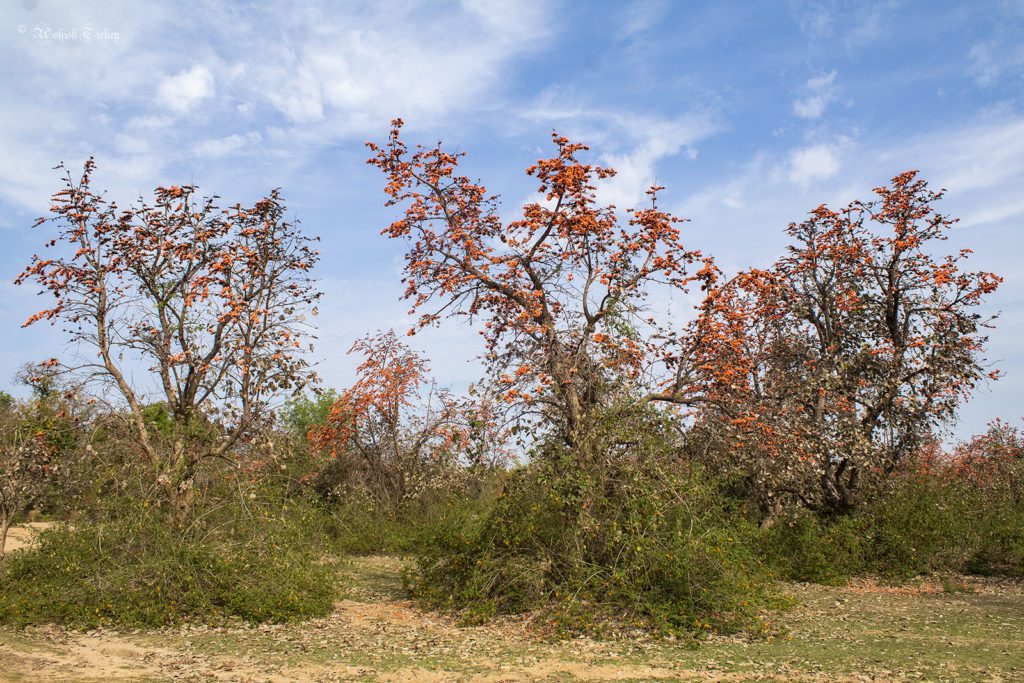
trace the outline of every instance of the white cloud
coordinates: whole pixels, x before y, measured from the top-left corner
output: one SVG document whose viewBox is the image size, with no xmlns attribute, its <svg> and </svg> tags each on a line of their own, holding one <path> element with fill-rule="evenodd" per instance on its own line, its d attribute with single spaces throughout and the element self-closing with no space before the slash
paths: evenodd
<svg viewBox="0 0 1024 683">
<path fill-rule="evenodd" d="M 972 198 L 961 209 L 962 227 L 978 226 L 1024 216 L 1024 205 L 1019 188 L 1024 187 L 1024 118 L 1009 116 L 980 122 L 941 134 L 920 137 L 880 153 L 877 162 L 894 168 L 899 163 L 905 168 L 895 168 L 893 172 L 903 170 L 907 167 L 920 169 L 935 186 L 948 188 L 952 196 Z"/>
<path fill-rule="evenodd" d="M 126 129 L 135 131 L 142 130 L 156 130 L 164 128 L 171 125 L 174 121 L 173 117 L 154 115 L 135 116 L 128 120 L 125 125 Z"/>
<path fill-rule="evenodd" d="M 495 106 L 484 94 L 500 82 L 498 77 L 509 59 L 542 43 L 551 30 L 547 7 L 538 1 L 505 3 L 477 0 L 464 2 L 457 11 L 441 11 L 431 4 L 378 4 L 365 6 L 351 16 L 318 5 L 303 15 L 301 28 L 288 11 L 271 19 L 282 27 L 282 41 L 254 40 L 256 54 L 241 55 L 250 67 L 242 82 L 247 89 L 247 99 L 265 102 L 287 119 L 304 139 L 322 139 L 379 130 L 390 118 L 401 115 L 417 126 L 459 109 Z M 262 31 L 261 27 L 247 26 L 248 31 Z M 293 32 L 302 39 L 290 39 Z"/>
<path fill-rule="evenodd" d="M 812 119 L 819 118 L 824 112 L 827 106 L 828 101 L 822 94 L 813 94 L 793 102 L 793 111 L 798 117 Z"/>
<path fill-rule="evenodd" d="M 963 128 L 950 135 L 924 141 L 920 140 L 915 144 L 904 147 L 904 153 L 909 149 L 912 157 L 941 167 L 941 183 L 964 190 L 973 190 L 997 185 L 1009 176 L 1024 179 L 1024 119 L 1010 119 L 1006 121 L 994 121 L 984 122 Z M 890 152 L 884 155 L 883 159 L 893 158 L 897 152 Z"/>
<path fill-rule="evenodd" d="M 970 64 L 970 71 L 978 85 L 987 86 L 995 82 L 998 78 L 1000 70 L 1000 65 L 994 58 L 991 45 L 986 43 L 979 43 L 972 46 L 968 54 L 968 60 Z"/>
<path fill-rule="evenodd" d="M 836 9 L 834 0 L 795 0 L 791 5 L 791 15 L 797 23 L 801 31 L 812 40 L 825 38 L 832 35 Z"/>
<path fill-rule="evenodd" d="M 620 38 L 628 38 L 657 26 L 669 8 L 668 3 L 664 0 L 638 0 L 621 7 L 621 19 L 618 23 Z"/>
<path fill-rule="evenodd" d="M 73 166 L 95 153 L 102 168 L 118 166 L 152 170 L 152 175 L 127 179 L 127 186 L 108 185 L 112 194 L 132 196 L 169 179 L 164 173 L 203 173 L 207 183 L 216 180 L 212 170 L 239 177 L 231 167 L 216 164 L 253 131 L 261 134 L 267 158 L 276 159 L 274 183 L 287 182 L 288 171 L 298 169 L 327 145 L 362 139 L 385 130 L 390 117 L 405 116 L 411 129 L 452 123 L 467 112 L 481 112 L 504 106 L 501 75 L 513 58 L 544 43 L 555 27 L 546 4 L 533 0 L 511 3 L 476 0 L 459 5 L 384 2 L 339 4 L 311 1 L 246 7 L 228 3 L 202 3 L 203 28 L 199 31 L 170 3 L 119 6 L 42 3 L 37 9 L 12 6 L 7 17 L 11 25 L 92 26 L 120 32 L 117 42 L 62 41 L 43 44 L 26 33 L 0 43 L 0 61 L 19 66 L 0 75 L 0 88 L 17 95 L 4 100 L 5 125 L 0 128 L 0 146 L 19 164 L 0 170 L 0 198 L 35 211 L 45 207 L 56 178 L 52 166 L 63 159 Z M 168 39 L 154 38 L 156 25 Z"/>
<path fill-rule="evenodd" d="M 899 9 L 899 0 L 882 0 L 873 6 L 856 6 L 850 18 L 851 24 L 844 32 L 844 45 L 849 51 L 858 48 L 873 42 L 888 34 L 891 25 L 890 16 Z"/>
<path fill-rule="evenodd" d="M 236 133 L 226 137 L 206 140 L 196 145 L 194 151 L 196 155 L 208 158 L 219 158 L 230 154 L 253 144 L 259 143 L 263 138 L 258 131 L 251 131 L 242 135 Z"/>
<path fill-rule="evenodd" d="M 804 96 L 793 102 L 793 110 L 796 115 L 802 118 L 813 119 L 820 118 L 824 113 L 828 105 L 835 99 L 836 95 L 834 84 L 837 73 L 834 69 L 829 73 L 814 77 L 807 81 L 804 88 Z"/>
<path fill-rule="evenodd" d="M 813 91 L 819 91 L 831 87 L 835 80 L 837 73 L 834 69 L 831 72 L 814 77 L 808 80 L 806 84 L 808 88 Z"/>
<path fill-rule="evenodd" d="M 191 69 L 163 79 L 158 86 L 157 97 L 160 103 L 179 113 L 184 113 L 188 111 L 201 101 L 214 95 L 214 76 L 205 65 L 197 65 Z"/>
<path fill-rule="evenodd" d="M 322 81 L 328 78 L 322 78 L 307 65 L 298 65 L 290 79 L 280 78 L 282 87 L 267 94 L 270 103 L 284 114 L 292 123 L 299 124 L 321 121 L 324 114 L 324 97 Z M 280 79 L 275 73 L 274 80 Z"/>
<path fill-rule="evenodd" d="M 840 44 L 848 53 L 857 50 L 887 35 L 893 23 L 892 17 L 900 8 L 900 0 L 871 0 L 867 2 L 841 3 L 834 0 L 790 0 L 790 13 L 807 39 L 813 43 L 828 43 L 831 52 Z M 841 42 L 835 35 L 841 33 Z"/>
<path fill-rule="evenodd" d="M 599 195 L 601 200 L 615 205 L 620 208 L 634 208 L 644 199 L 644 194 L 656 180 L 656 165 L 663 159 L 675 156 L 685 150 L 689 159 L 696 159 L 697 153 L 694 144 L 714 133 L 718 129 L 708 116 L 696 114 L 672 119 L 660 119 L 640 115 L 610 117 L 617 129 L 625 132 L 630 145 L 630 149 L 617 153 L 602 154 L 603 163 L 617 170 L 617 175 L 599 184 Z"/>
<path fill-rule="evenodd" d="M 789 157 L 789 178 L 793 183 L 805 187 L 817 181 L 824 180 L 834 177 L 840 171 L 840 163 L 836 149 L 830 145 L 821 143 L 815 145 L 791 151 Z"/>
<path fill-rule="evenodd" d="M 713 114 L 699 110 L 673 117 L 661 117 L 652 115 L 608 110 L 589 104 L 570 89 L 553 87 L 547 89 L 519 114 L 526 119 L 557 129 L 559 133 L 605 151 L 600 155 L 601 164 L 616 169 L 616 176 L 598 183 L 598 197 L 601 202 L 613 204 L 620 209 L 633 208 L 645 199 L 644 193 L 656 180 L 658 163 L 683 152 L 690 161 L 699 156 L 695 145 L 719 131 L 721 126 Z"/>
</svg>

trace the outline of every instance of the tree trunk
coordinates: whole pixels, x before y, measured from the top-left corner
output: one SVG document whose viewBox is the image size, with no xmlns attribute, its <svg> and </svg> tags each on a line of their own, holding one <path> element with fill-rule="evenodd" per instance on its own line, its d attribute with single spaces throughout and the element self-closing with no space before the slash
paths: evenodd
<svg viewBox="0 0 1024 683">
<path fill-rule="evenodd" d="M 822 494 L 822 505 L 824 512 L 831 516 L 839 516 L 851 513 L 856 506 L 859 472 L 855 466 L 844 460 L 838 463 L 829 462 L 820 478 L 820 482 Z"/>
<path fill-rule="evenodd" d="M 190 482 L 187 488 L 178 488 L 172 499 L 172 504 L 174 512 L 174 518 L 175 524 L 179 527 L 184 527 L 190 519 L 194 497 L 194 485 Z"/>
<path fill-rule="evenodd" d="M 171 506 L 175 523 L 179 526 L 184 526 L 190 518 L 195 497 L 195 463 L 182 456 L 177 462 L 170 466 L 165 474 L 165 490 L 167 499 Z"/>
<path fill-rule="evenodd" d="M 4 515 L 0 523 L 0 558 L 3 558 L 5 554 L 6 543 L 8 532 L 12 519 L 12 515 Z"/>
<path fill-rule="evenodd" d="M 763 500 L 759 505 L 762 514 L 762 518 L 759 524 L 760 528 L 768 529 L 774 526 L 783 510 L 783 506 L 781 500 L 775 498 L 768 500 Z"/>
</svg>

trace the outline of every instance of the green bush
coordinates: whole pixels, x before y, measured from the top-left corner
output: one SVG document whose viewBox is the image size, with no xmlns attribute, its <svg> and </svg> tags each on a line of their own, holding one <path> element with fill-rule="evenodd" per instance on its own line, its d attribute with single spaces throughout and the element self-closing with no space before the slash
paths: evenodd
<svg viewBox="0 0 1024 683">
<path fill-rule="evenodd" d="M 551 447 L 531 464 L 510 474 L 505 491 L 489 514 L 464 517 L 436 532 L 434 544 L 419 555 L 416 569 L 406 579 L 413 595 L 431 606 L 461 608 L 466 619 L 479 622 L 495 614 L 544 610 L 553 614 L 556 626 L 566 632 L 599 631 L 606 627 L 630 626 L 672 634 L 763 630 L 762 609 L 772 602 L 767 572 L 752 552 L 755 528 L 733 509 L 715 484 L 707 481 L 697 472 L 681 472 L 661 450 L 664 443 L 655 424 L 619 454 L 606 447 L 600 466 L 582 467 L 567 453 Z"/>
<path fill-rule="evenodd" d="M 473 519 L 487 514 L 493 503 L 494 493 L 487 492 L 474 495 L 462 491 L 444 496 L 428 496 L 411 501 L 400 510 L 385 509 L 365 499 L 356 498 L 330 502 L 324 505 L 330 517 L 330 533 L 333 549 L 339 552 L 356 555 L 386 554 L 403 556 L 415 554 L 435 545 L 437 537 L 446 535 L 451 529 L 471 524 Z"/>
<path fill-rule="evenodd" d="M 1000 575 L 1024 577 L 1024 504 L 1008 496 L 995 499 L 989 499 L 983 508 L 982 521 L 973 531 L 976 539 L 973 550 L 964 567 L 965 572 L 983 575 Z"/>
<path fill-rule="evenodd" d="M 762 530 L 760 537 L 761 555 L 783 579 L 835 585 L 843 584 L 851 576 L 861 573 L 864 569 L 864 549 L 867 533 L 860 518 L 851 515 L 833 520 L 824 519 L 807 511 L 792 511 Z"/>
<path fill-rule="evenodd" d="M 185 529 L 176 528 L 164 513 L 142 510 L 120 520 L 53 529 L 41 534 L 37 548 L 13 554 L 0 566 L 0 622 L 17 625 L 52 623 L 85 628 L 108 625 L 136 627 L 156 627 L 187 621 L 210 623 L 236 618 L 254 622 L 279 622 L 326 615 L 333 605 L 335 573 L 329 563 L 324 563 L 303 510 L 252 506 L 241 512 L 236 505 L 208 510 L 200 521 Z"/>
<path fill-rule="evenodd" d="M 760 545 L 763 555 L 780 576 L 787 579 L 831 584 L 844 583 L 850 576 L 873 575 L 895 580 L 936 572 L 958 572 L 992 574 L 1024 575 L 1024 508 L 1007 495 L 938 475 L 923 475 L 897 480 L 854 513 L 836 518 L 821 517 L 809 511 L 792 511 L 761 531 Z"/>
</svg>

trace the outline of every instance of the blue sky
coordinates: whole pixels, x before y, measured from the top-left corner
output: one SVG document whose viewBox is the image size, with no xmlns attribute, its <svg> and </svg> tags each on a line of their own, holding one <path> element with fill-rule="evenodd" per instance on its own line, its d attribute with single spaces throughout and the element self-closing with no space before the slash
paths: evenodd
<svg viewBox="0 0 1024 683">
<path fill-rule="evenodd" d="M 600 192 L 619 207 L 633 206 L 653 179 L 666 186 L 664 204 L 692 221 L 686 226 L 687 245 L 714 254 L 725 271 L 768 264 L 785 248 L 783 228 L 820 203 L 843 204 L 905 169 L 916 168 L 935 186 L 949 189 L 943 210 L 962 219 L 948 246 L 974 248 L 973 267 L 996 271 L 1007 279 L 988 309 L 1002 314 L 988 354 L 1007 375 L 964 407 L 958 434 L 977 432 L 990 418 L 1024 416 L 1024 358 L 1017 348 L 1024 329 L 1023 233 L 1024 207 L 1024 2 L 535 2 L 531 1 L 218 3 L 86 2 L 10 0 L 1 7 L 0 142 L 5 162 L 0 169 L 0 330 L 0 385 L 25 361 L 61 354 L 60 336 L 44 326 L 22 331 L 18 325 L 39 305 L 32 290 L 10 284 L 44 236 L 30 227 L 60 183 L 53 166 L 98 157 L 97 184 L 125 203 L 159 184 L 197 183 L 203 190 L 243 203 L 281 186 L 294 215 L 323 240 L 320 370 L 329 386 L 350 382 L 355 361 L 344 354 L 355 337 L 378 328 L 406 329 L 410 321 L 400 297 L 401 246 L 377 235 L 395 215 L 383 206 L 382 179 L 366 164 L 365 140 L 384 138 L 390 117 L 406 118 L 408 137 L 425 142 L 442 139 L 471 153 L 466 168 L 501 196 L 510 215 L 534 190 L 521 171 L 546 152 L 552 128 L 592 145 L 594 159 L 621 171 Z M 441 380 L 458 387 L 476 378 L 477 334 L 454 323 L 416 337 Z"/>
</svg>

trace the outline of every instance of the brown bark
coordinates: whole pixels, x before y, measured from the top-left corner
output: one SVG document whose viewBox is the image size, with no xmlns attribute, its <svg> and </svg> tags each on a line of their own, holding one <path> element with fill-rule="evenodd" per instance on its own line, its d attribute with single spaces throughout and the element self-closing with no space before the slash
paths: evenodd
<svg viewBox="0 0 1024 683">
<path fill-rule="evenodd" d="M 0 558 L 3 558 L 5 554 L 6 543 L 8 532 L 12 519 L 11 515 L 5 515 L 0 523 Z"/>
</svg>

